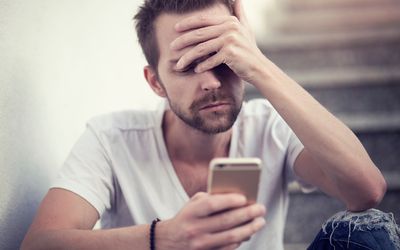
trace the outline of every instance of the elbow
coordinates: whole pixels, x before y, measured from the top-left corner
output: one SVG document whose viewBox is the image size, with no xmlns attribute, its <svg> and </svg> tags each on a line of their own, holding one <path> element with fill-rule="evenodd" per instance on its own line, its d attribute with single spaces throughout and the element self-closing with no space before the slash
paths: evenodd
<svg viewBox="0 0 400 250">
<path fill-rule="evenodd" d="M 370 184 L 370 188 L 369 189 L 370 191 L 366 197 L 366 204 L 368 205 L 367 209 L 372 208 L 378 206 L 384 197 L 387 189 L 387 184 L 383 176 L 381 175 L 380 175 L 375 182 Z"/>
<path fill-rule="evenodd" d="M 374 200 L 373 201 L 375 202 L 373 207 L 375 207 L 380 204 L 380 203 L 384 197 L 386 193 L 387 189 L 387 184 L 384 178 L 382 176 L 380 181 L 378 185 L 377 186 L 377 190 L 374 196 Z"/>
<path fill-rule="evenodd" d="M 360 195 L 356 202 L 350 202 L 347 204 L 347 208 L 349 211 L 356 212 L 364 211 L 368 209 L 373 208 L 379 205 L 383 198 L 386 192 L 387 188 L 387 184 L 384 178 L 381 175 L 381 178 L 380 178 L 372 184 L 368 186 L 367 187 L 363 195 Z"/>
</svg>

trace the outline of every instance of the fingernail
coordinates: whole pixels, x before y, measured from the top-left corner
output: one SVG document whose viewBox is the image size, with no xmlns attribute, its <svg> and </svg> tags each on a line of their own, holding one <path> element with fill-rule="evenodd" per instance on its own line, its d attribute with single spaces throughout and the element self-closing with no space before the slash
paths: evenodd
<svg viewBox="0 0 400 250">
<path fill-rule="evenodd" d="M 176 65 L 176 69 L 178 69 L 178 70 L 182 68 L 182 62 L 180 61 L 178 61 Z"/>
<path fill-rule="evenodd" d="M 259 211 L 263 214 L 265 214 L 266 210 L 265 206 L 261 205 L 259 205 Z"/>
<path fill-rule="evenodd" d="M 257 228 L 260 228 L 264 226 L 266 222 L 264 218 L 260 218 L 260 217 L 256 219 L 255 220 L 254 222 Z"/>
<path fill-rule="evenodd" d="M 245 203 L 247 200 L 245 196 L 240 194 L 237 194 L 237 197 L 239 198 L 237 198 L 240 203 Z"/>
</svg>

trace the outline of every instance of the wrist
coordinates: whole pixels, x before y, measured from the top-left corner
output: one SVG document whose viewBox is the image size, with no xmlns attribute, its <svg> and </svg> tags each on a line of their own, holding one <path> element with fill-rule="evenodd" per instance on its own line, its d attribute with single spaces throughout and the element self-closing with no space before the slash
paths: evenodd
<svg viewBox="0 0 400 250">
<path fill-rule="evenodd" d="M 265 82 L 270 82 L 273 77 L 274 71 L 276 71 L 276 65 L 266 57 L 262 54 L 258 56 L 258 58 L 255 64 L 253 64 L 254 66 L 251 71 L 251 79 L 245 80 L 249 83 L 255 87 L 258 88 L 265 84 L 267 83 Z"/>
<path fill-rule="evenodd" d="M 176 242 L 173 237 L 173 234 L 171 234 L 170 229 L 170 220 L 166 220 L 164 221 L 160 221 L 158 222 L 156 227 L 155 228 L 154 236 L 155 242 L 155 248 L 156 250 L 160 250 L 175 249 L 175 242 Z"/>
<path fill-rule="evenodd" d="M 281 85 L 288 82 L 293 81 L 290 77 L 271 61 L 267 58 L 265 56 L 257 69 L 257 76 L 251 84 L 263 94 L 264 96 L 272 91 L 279 89 Z"/>
<path fill-rule="evenodd" d="M 157 218 L 153 220 L 150 226 L 149 236 L 149 240 L 150 250 L 156 250 L 155 243 L 156 245 L 155 236 L 155 231 L 157 223 L 161 221 L 159 220 L 161 219 Z"/>
</svg>

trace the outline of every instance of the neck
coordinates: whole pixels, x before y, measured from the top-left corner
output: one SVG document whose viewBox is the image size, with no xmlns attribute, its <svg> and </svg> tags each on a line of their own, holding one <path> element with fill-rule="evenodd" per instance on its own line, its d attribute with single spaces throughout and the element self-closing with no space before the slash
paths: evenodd
<svg viewBox="0 0 400 250">
<path fill-rule="evenodd" d="M 177 161 L 187 163 L 192 165 L 207 164 L 215 157 L 227 157 L 229 153 L 230 139 L 231 139 L 232 129 L 222 133 L 214 134 L 207 134 L 189 126 L 181 120 L 171 111 L 167 110 L 165 113 L 163 121 L 163 132 L 167 149 L 170 157 L 172 161 Z"/>
</svg>

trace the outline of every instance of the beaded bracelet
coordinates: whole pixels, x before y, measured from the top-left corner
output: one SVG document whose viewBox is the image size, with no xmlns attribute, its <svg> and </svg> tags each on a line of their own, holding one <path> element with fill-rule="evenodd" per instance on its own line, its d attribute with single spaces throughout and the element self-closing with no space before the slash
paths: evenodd
<svg viewBox="0 0 400 250">
<path fill-rule="evenodd" d="M 161 219 L 157 218 L 153 220 L 151 225 L 150 228 L 150 250 L 154 250 L 156 249 L 155 246 L 155 229 L 156 225 L 160 220 Z"/>
</svg>

